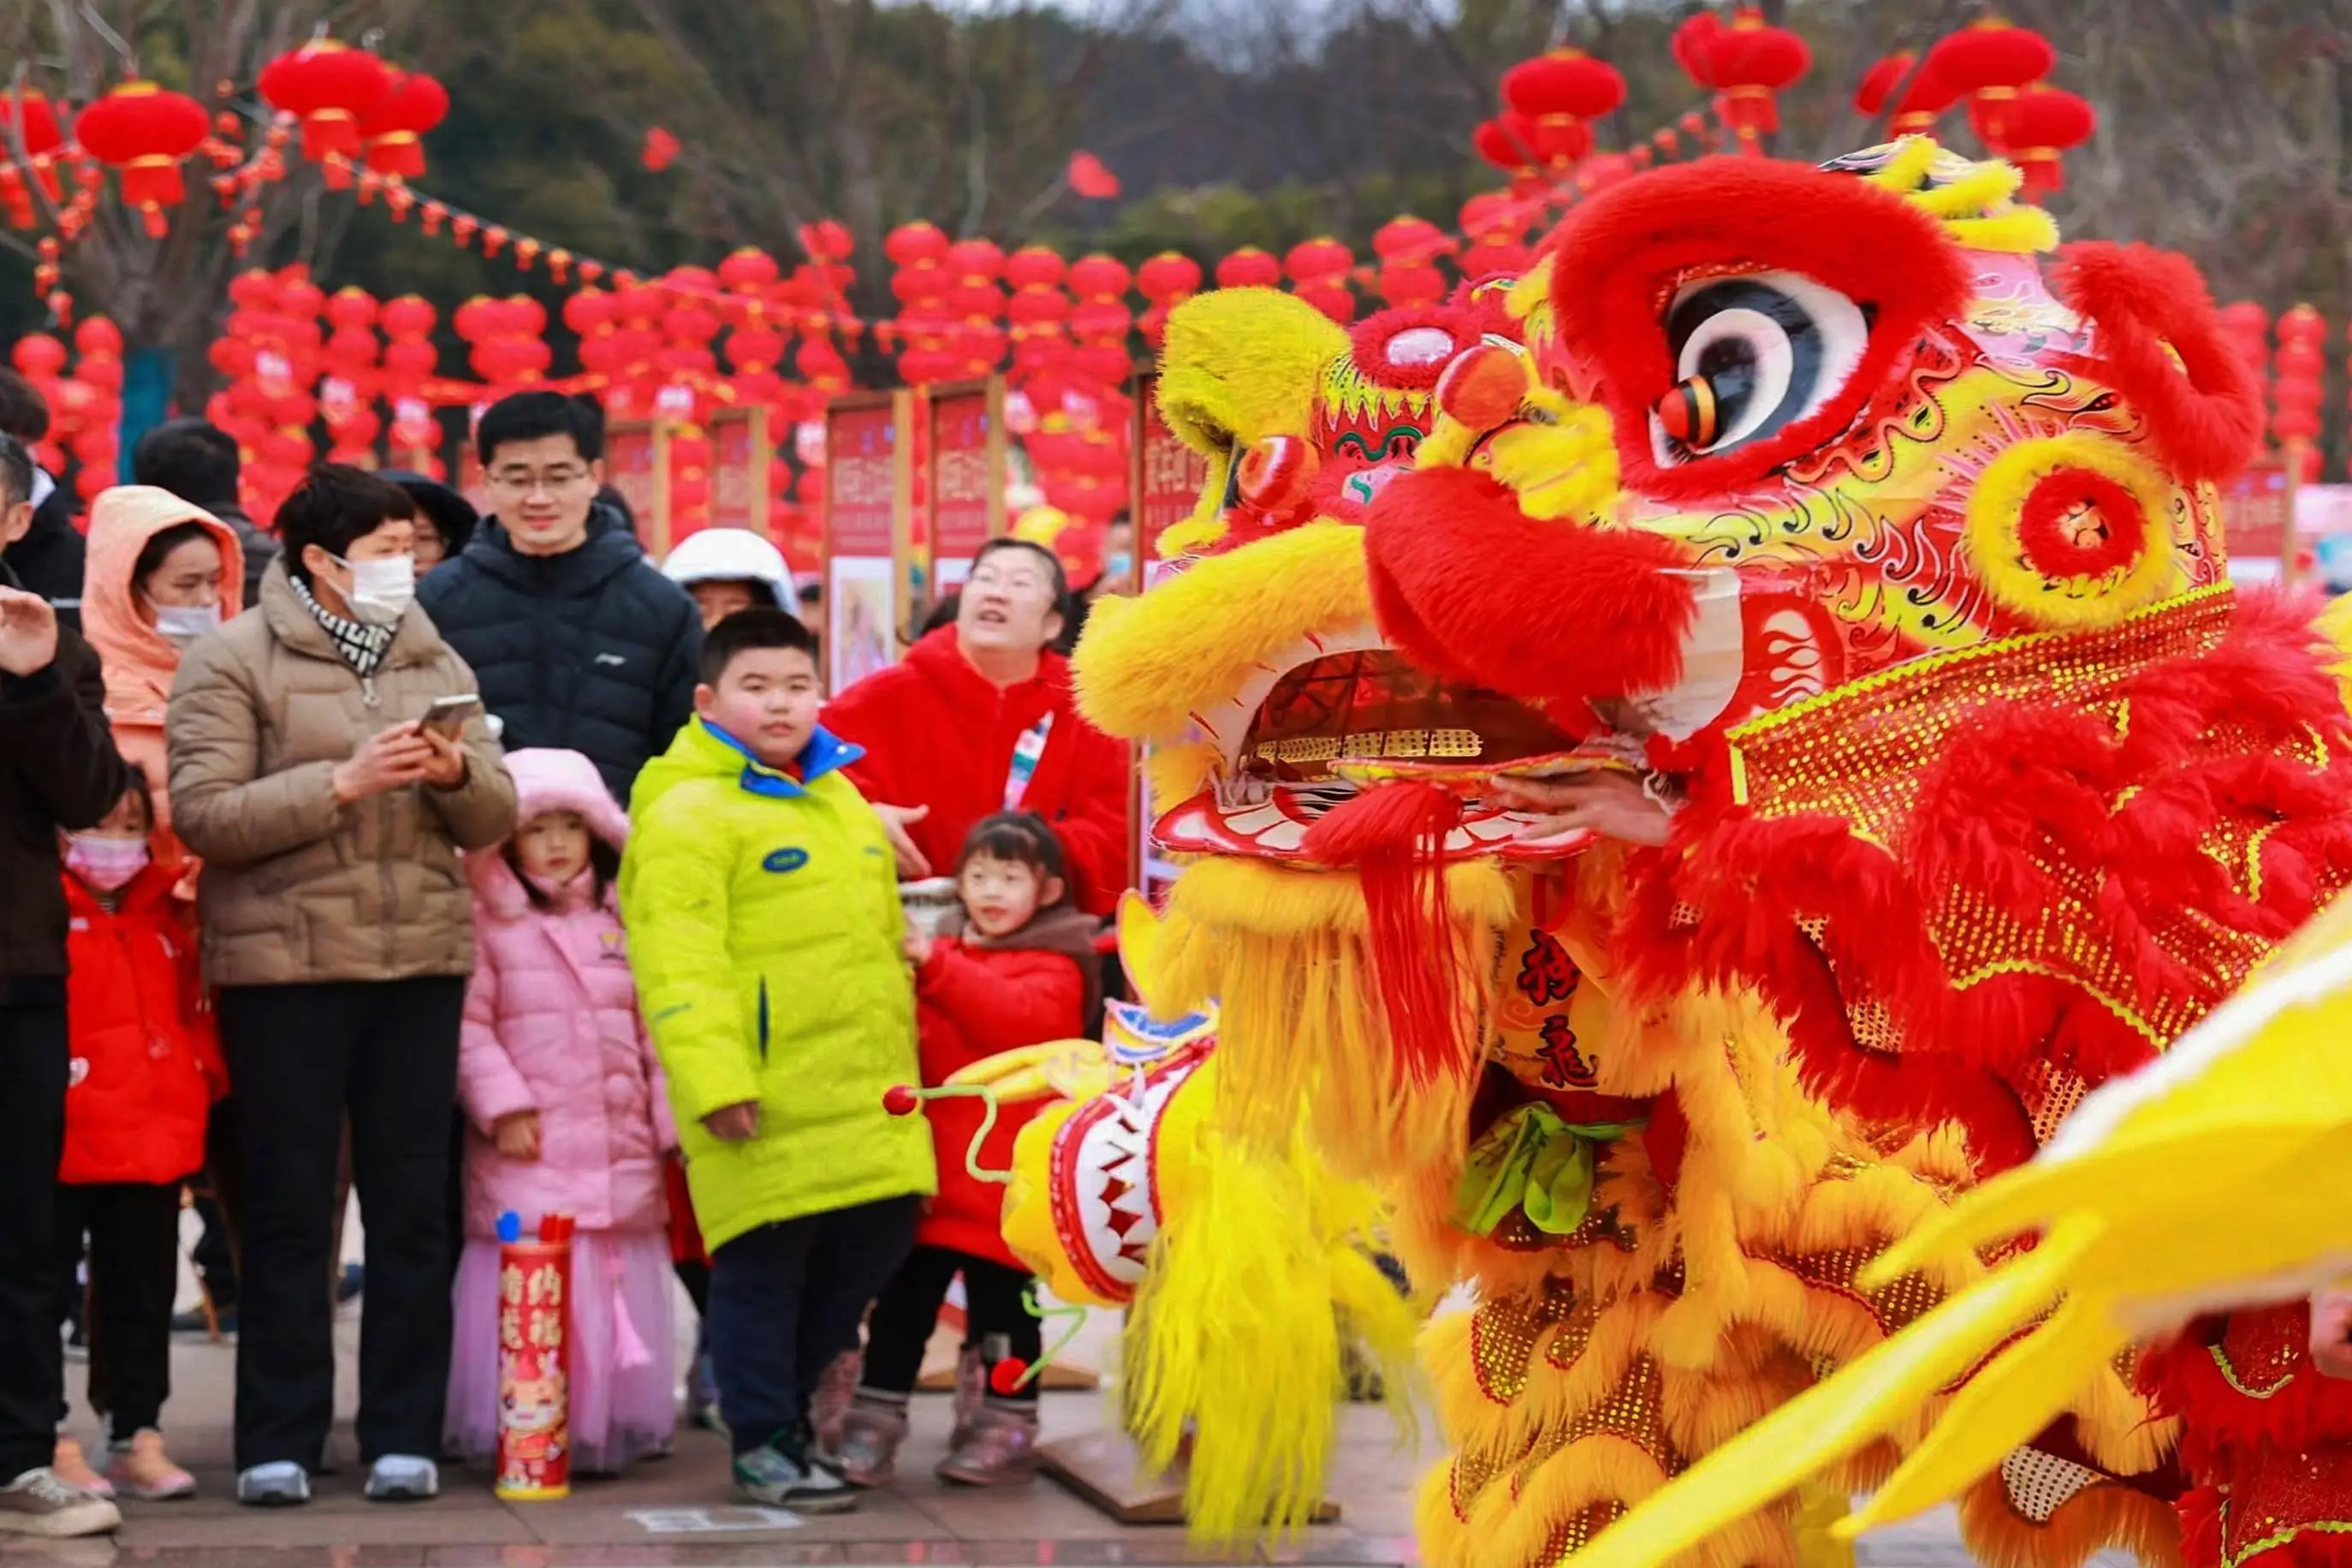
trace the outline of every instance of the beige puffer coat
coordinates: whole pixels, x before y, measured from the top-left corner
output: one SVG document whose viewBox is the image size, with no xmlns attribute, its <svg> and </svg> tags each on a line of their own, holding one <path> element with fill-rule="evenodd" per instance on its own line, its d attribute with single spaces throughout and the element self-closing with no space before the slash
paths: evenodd
<svg viewBox="0 0 2352 1568">
<path fill-rule="evenodd" d="M 215 985 L 252 985 L 467 974 L 473 964 L 471 895 L 458 851 L 498 845 L 512 829 L 516 795 L 495 741 L 479 717 L 467 724 L 467 777 L 453 791 L 415 785 L 345 805 L 336 802 L 331 773 L 370 734 L 422 715 L 436 698 L 476 690 L 475 677 L 417 607 L 407 610 L 381 668 L 363 681 L 296 595 L 281 559 L 264 574 L 258 606 L 186 650 L 175 679 L 165 728 L 175 830 L 206 865 L 198 893 L 205 979 Z"/>
</svg>

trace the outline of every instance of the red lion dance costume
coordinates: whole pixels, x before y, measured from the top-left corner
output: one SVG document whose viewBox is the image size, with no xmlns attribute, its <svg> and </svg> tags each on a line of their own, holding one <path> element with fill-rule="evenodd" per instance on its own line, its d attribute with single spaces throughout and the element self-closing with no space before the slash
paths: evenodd
<svg viewBox="0 0 2352 1568">
<path fill-rule="evenodd" d="M 1157 742 L 1162 841 L 1196 858 L 1172 892 L 1150 1001 L 1164 1011 L 1221 1001 L 1220 1119 L 1276 1146 L 1301 1125 L 1338 1173 L 1383 1184 L 1415 1280 L 1475 1284 L 1478 1310 L 1438 1323 L 1425 1346 L 1454 1454 L 1423 1494 L 1427 1560 L 1473 1568 L 1560 1563 L 1713 1449 L 2033 1247 L 2014 1237 L 1879 1281 L 1869 1265 L 1979 1181 L 2028 1160 L 2090 1089 L 2154 1060 L 2352 877 L 2352 728 L 2307 608 L 2229 585 L 2214 489 L 2255 452 L 2261 402 L 2186 263 L 2137 247 L 2056 245 L 2007 164 L 1963 163 L 1915 138 L 1823 167 L 1717 159 L 1628 180 L 1573 214 L 1497 321 L 1493 290 L 1472 290 L 1424 330 L 1382 321 L 1334 346 L 1212 295 L 1172 317 L 1161 406 L 1213 468 L 1180 574 L 1091 623 L 1077 664 L 1088 710 L 1110 730 Z M 2178 1562 L 2181 1495 L 2196 1568 L 2333 1549 L 2352 1516 L 2340 1479 L 2352 1398 L 2311 1378 L 2295 1311 L 2233 1318 L 2141 1364 L 2117 1342 L 1963 1499 L 1963 1531 L 1984 1562 L 2069 1568 L 2107 1545 Z M 1780 1568 L 1807 1555 L 1811 1519 L 1883 1480 L 1967 1385 L 1966 1366 L 1823 1470 L 1825 1492 L 1758 1504 L 1694 1547 L 1705 1568 Z M 1320 478 L 1292 482 L 1302 444 L 1324 458 Z"/>
</svg>

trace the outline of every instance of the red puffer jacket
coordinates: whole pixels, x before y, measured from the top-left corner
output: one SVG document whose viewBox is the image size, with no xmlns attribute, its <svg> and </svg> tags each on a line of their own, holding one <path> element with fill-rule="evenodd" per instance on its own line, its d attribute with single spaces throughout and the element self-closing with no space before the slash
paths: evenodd
<svg viewBox="0 0 2352 1568">
<path fill-rule="evenodd" d="M 1087 723 L 1074 703 L 1067 660 L 1047 652 L 1034 679 L 1000 691 L 963 658 L 951 626 L 930 633 L 912 647 L 902 662 L 874 673 L 838 695 L 824 710 L 823 722 L 835 736 L 866 748 L 866 756 L 845 770 L 869 801 L 906 807 L 929 806 L 928 816 L 909 826 L 908 833 L 939 876 L 951 875 L 966 837 L 979 820 L 1005 808 L 1006 784 L 1016 743 L 1049 713 L 1053 716 L 1045 751 L 1019 804 L 1050 824 L 1066 853 L 1073 902 L 1100 917 L 1113 913 L 1129 875 L 1128 799 L 1131 773 L 1127 746 Z"/>
<path fill-rule="evenodd" d="M 71 1062 L 61 1181 L 74 1184 L 177 1183 L 203 1167 L 208 1108 L 227 1088 L 210 1003 L 201 983 L 196 939 L 173 891 L 176 875 L 171 868 L 151 865 L 124 889 L 118 910 L 110 914 L 74 876 L 62 879 L 69 916 L 68 944 Z"/>
<path fill-rule="evenodd" d="M 1080 1036 L 1089 990 L 1080 962 L 1064 951 L 971 945 L 953 937 L 941 937 L 917 974 L 920 1059 L 924 1085 L 936 1088 L 957 1070 L 1005 1050 Z M 968 1163 L 985 1112 L 978 1100 L 954 1097 L 928 1104 L 939 1171 L 939 1190 L 919 1227 L 918 1244 L 948 1248 L 1023 1268 L 999 1234 L 1004 1186 L 975 1179 Z M 1043 1106 L 1007 1107 L 976 1153 L 981 1169 L 1009 1171 L 1017 1131 Z"/>
</svg>

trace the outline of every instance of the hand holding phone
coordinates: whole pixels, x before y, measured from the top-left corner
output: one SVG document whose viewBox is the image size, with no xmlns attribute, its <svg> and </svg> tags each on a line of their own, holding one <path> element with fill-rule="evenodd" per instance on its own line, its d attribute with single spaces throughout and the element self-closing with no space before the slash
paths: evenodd
<svg viewBox="0 0 2352 1568">
<path fill-rule="evenodd" d="M 453 742 L 460 737 L 468 720 L 482 711 L 481 700 L 478 693 L 464 693 L 437 698 L 427 709 L 420 722 L 420 729 Z"/>
</svg>

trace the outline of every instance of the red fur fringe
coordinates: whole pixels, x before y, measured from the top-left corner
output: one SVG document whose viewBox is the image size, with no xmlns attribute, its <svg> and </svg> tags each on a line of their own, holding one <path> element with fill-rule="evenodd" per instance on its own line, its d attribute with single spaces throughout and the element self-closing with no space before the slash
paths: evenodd
<svg viewBox="0 0 2352 1568">
<path fill-rule="evenodd" d="M 1568 702 L 1664 689 L 1680 675 L 1682 640 L 1696 611 L 1690 579 L 1674 573 L 1689 563 L 1681 546 L 1657 534 L 1528 519 L 1510 491 L 1486 475 L 1462 469 L 1434 469 L 1402 475 L 1387 483 L 1369 510 L 1366 544 L 1373 603 L 1384 637 L 1422 668 L 1526 700 Z"/>
<path fill-rule="evenodd" d="M 1717 156 L 1656 171 L 1612 187 L 1570 214 L 1553 237 L 1553 303 L 1560 338 L 1589 356 L 1577 368 L 1580 389 L 1610 409 L 1626 484 L 1638 492 L 1672 500 L 1710 500 L 1750 483 L 1847 429 L 1871 398 L 1901 385 L 1895 367 L 1912 352 L 1923 328 L 1958 314 L 1969 289 L 1967 265 L 1937 220 L 1895 195 L 1853 177 L 1792 163 Z M 1839 393 L 1816 413 L 1770 437 L 1719 457 L 1661 468 L 1648 433 L 1650 411 L 1677 380 L 1660 302 L 1689 276 L 1727 268 L 1795 271 L 1875 310 L 1867 349 Z"/>
<path fill-rule="evenodd" d="M 2200 1010 L 2221 1000 L 2210 981 L 2178 963 L 2157 941 L 2188 914 L 2270 941 L 2284 939 L 2352 877 L 2352 731 L 2303 602 L 2254 594 L 2241 597 L 2229 635 L 2208 654 L 2150 665 L 2128 683 L 2129 723 L 2121 740 L 2103 719 L 2053 704 L 2011 703 L 1978 713 L 1925 773 L 1894 852 L 1853 837 L 1844 819 L 1826 815 L 1760 820 L 1730 801 L 1720 779 L 1701 779 L 1671 847 L 1643 860 L 1618 939 L 1635 984 L 1660 994 L 1697 977 L 1762 987 L 1787 1018 L 1800 1066 L 1813 1086 L 1867 1118 L 1964 1122 L 1979 1161 L 1997 1168 L 2032 1152 L 2025 1107 L 2013 1089 L 2043 1059 L 2096 1083 L 2146 1063 L 2152 1043 L 2074 984 L 2030 974 L 2000 975 L 1959 990 L 1927 935 L 1930 918 L 1955 885 L 2022 921 L 2037 918 L 2055 891 L 2048 859 L 2065 855 L 2097 882 L 2096 928 L 2125 964 L 2141 1013 L 2168 1001 Z M 2265 824 L 2259 899 L 2247 896 L 2200 846 L 2208 826 L 2225 819 Z M 1856 1041 L 1849 1015 L 1874 1003 L 1884 1007 L 1893 1041 Z M 2328 765 L 2314 765 L 2314 740 L 2326 745 Z M 1818 945 L 1799 922 L 1820 921 Z"/>
<path fill-rule="evenodd" d="M 2224 480 L 2242 469 L 2261 449 L 2264 408 L 2260 384 L 2224 336 L 2203 279 L 2186 258 L 2143 245 L 2084 242 L 2064 247 L 2052 277 L 2060 298 L 2095 326 L 2093 351 L 2084 362 L 2093 374 L 2114 385 L 2141 414 L 2168 468 L 2187 480 Z"/>
<path fill-rule="evenodd" d="M 1460 980 L 1450 939 L 1454 927 L 1445 884 L 1442 843 L 1460 820 L 1460 801 L 1433 784 L 1393 784 L 1371 789 L 1337 807 L 1312 825 L 1304 845 L 1307 855 L 1322 865 L 1357 868 L 1367 907 L 1369 943 L 1396 1066 L 1413 1083 L 1426 1085 L 1465 1070 L 1467 1065 Z"/>
</svg>

